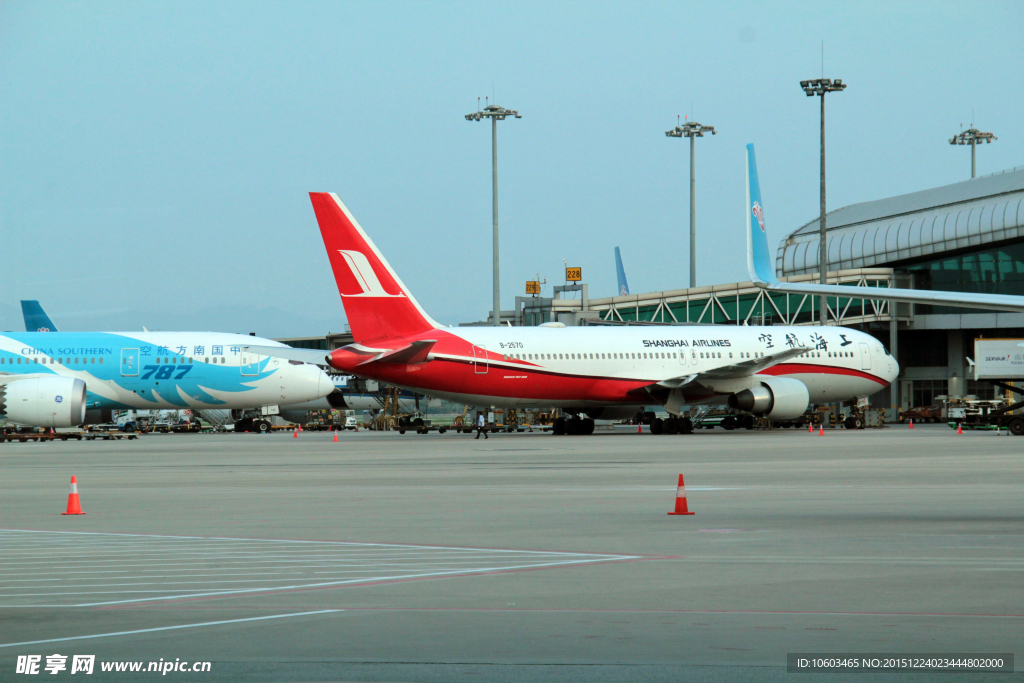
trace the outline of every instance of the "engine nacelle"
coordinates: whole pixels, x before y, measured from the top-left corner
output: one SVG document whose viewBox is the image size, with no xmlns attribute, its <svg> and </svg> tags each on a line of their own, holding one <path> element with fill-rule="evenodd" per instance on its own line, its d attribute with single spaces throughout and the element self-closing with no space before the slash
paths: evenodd
<svg viewBox="0 0 1024 683">
<path fill-rule="evenodd" d="M 770 377 L 759 378 L 760 385 L 729 395 L 728 404 L 731 408 L 742 410 L 776 419 L 792 419 L 803 415 L 809 404 L 809 393 L 806 386 L 800 381 L 788 378 Z"/>
<path fill-rule="evenodd" d="M 0 413 L 4 414 L 9 421 L 26 426 L 51 427 L 67 427 L 79 425 L 85 421 L 86 401 L 86 384 L 82 379 L 62 377 L 45 377 L 17 380 L 0 385 Z"/>
</svg>

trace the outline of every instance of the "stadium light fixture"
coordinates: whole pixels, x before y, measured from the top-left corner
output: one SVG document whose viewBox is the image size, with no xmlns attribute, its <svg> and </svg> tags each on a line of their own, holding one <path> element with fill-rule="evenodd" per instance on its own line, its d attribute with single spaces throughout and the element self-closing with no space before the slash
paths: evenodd
<svg viewBox="0 0 1024 683">
<path fill-rule="evenodd" d="M 506 109 L 495 104 L 489 104 L 482 109 L 464 116 L 467 121 L 481 121 L 490 118 L 492 125 L 492 210 L 493 232 L 492 238 L 493 244 L 493 306 L 492 325 L 499 326 L 501 321 L 500 296 L 499 256 L 498 186 L 497 181 L 497 135 L 496 122 L 511 116 L 518 119 L 523 117 L 515 110 Z"/>
<path fill-rule="evenodd" d="M 998 139 L 993 133 L 980 131 L 972 126 L 972 127 L 948 140 L 951 145 L 971 145 L 971 178 L 976 178 L 976 146 L 981 142 L 988 144 Z"/>
<path fill-rule="evenodd" d="M 717 134 L 713 126 L 705 126 L 696 122 L 687 121 L 681 125 L 677 125 L 674 129 L 665 132 L 666 136 L 677 138 L 686 137 L 690 139 L 690 288 L 696 287 L 696 237 L 695 214 L 695 147 L 694 142 L 696 137 L 703 137 L 705 133 Z"/>
<path fill-rule="evenodd" d="M 820 211 L 819 222 L 820 234 L 819 257 L 819 280 L 820 284 L 826 284 L 827 274 L 826 199 L 825 129 L 825 94 L 831 92 L 841 92 L 848 86 L 839 79 L 833 79 L 819 78 L 799 82 L 807 97 L 819 96 L 821 100 L 820 133 Z M 823 295 L 820 298 L 820 325 L 827 325 L 827 297 Z"/>
</svg>

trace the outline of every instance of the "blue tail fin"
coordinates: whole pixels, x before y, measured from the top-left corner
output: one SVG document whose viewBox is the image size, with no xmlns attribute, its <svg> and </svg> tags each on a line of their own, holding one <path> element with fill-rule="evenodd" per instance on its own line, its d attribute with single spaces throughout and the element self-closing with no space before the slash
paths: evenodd
<svg viewBox="0 0 1024 683">
<path fill-rule="evenodd" d="M 625 296 L 629 294 L 629 290 L 623 266 L 619 247 L 615 247 L 615 255 L 618 286 L 618 292 L 617 296 Z"/>
<path fill-rule="evenodd" d="M 773 267 L 765 229 L 765 219 L 758 178 L 754 145 L 749 143 L 746 147 L 747 153 L 747 198 L 746 209 L 748 274 L 753 282 L 773 283 L 777 281 Z"/>
<path fill-rule="evenodd" d="M 45 332 L 47 331 L 54 332 L 58 331 L 37 300 L 22 300 L 21 304 L 27 332 Z"/>
</svg>

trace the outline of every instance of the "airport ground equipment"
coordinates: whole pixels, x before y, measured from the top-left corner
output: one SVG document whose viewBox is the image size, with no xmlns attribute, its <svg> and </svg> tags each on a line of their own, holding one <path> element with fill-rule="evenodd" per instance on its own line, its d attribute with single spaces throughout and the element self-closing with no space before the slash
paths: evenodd
<svg viewBox="0 0 1024 683">
<path fill-rule="evenodd" d="M 1024 404 L 1024 402 L 1009 404 L 1005 399 L 980 400 L 949 398 L 947 402 L 948 427 L 972 430 L 999 430 L 1005 428 L 1013 435 L 1020 436 L 1024 433 L 1024 417 L 1017 415 L 1008 415 L 1009 411 Z"/>
<path fill-rule="evenodd" d="M 967 358 L 976 381 L 986 381 L 1006 392 L 1006 400 L 1000 402 L 963 400 L 958 402 L 947 402 L 947 414 L 951 422 L 960 419 L 964 428 L 970 429 L 991 428 L 1005 428 L 1015 436 L 1024 436 L 1024 416 L 1018 413 L 1024 406 L 1024 399 L 1012 403 L 1009 397 L 1024 398 L 1024 339 L 975 339 L 973 359 Z M 1019 411 L 1015 416 L 1012 411 Z"/>
<path fill-rule="evenodd" d="M 919 424 L 928 423 L 937 423 L 943 420 L 943 411 L 942 406 L 936 405 L 916 407 L 901 412 L 899 421 L 904 422 L 912 420 Z"/>
</svg>

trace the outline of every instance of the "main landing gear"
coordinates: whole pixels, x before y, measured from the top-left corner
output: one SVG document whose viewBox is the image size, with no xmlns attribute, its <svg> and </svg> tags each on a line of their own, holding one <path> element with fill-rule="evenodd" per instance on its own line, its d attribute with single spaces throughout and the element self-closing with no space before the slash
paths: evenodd
<svg viewBox="0 0 1024 683">
<path fill-rule="evenodd" d="M 568 418 L 559 417 L 554 420 L 552 427 L 553 434 L 558 435 L 588 435 L 593 433 L 595 425 L 594 420 L 587 418 L 572 417 Z"/>
<path fill-rule="evenodd" d="M 667 419 L 655 418 L 650 422 L 650 429 L 652 434 L 667 434 L 671 435 L 676 434 L 691 434 L 694 429 L 693 421 L 688 417 L 683 417 L 671 416 Z"/>
</svg>

